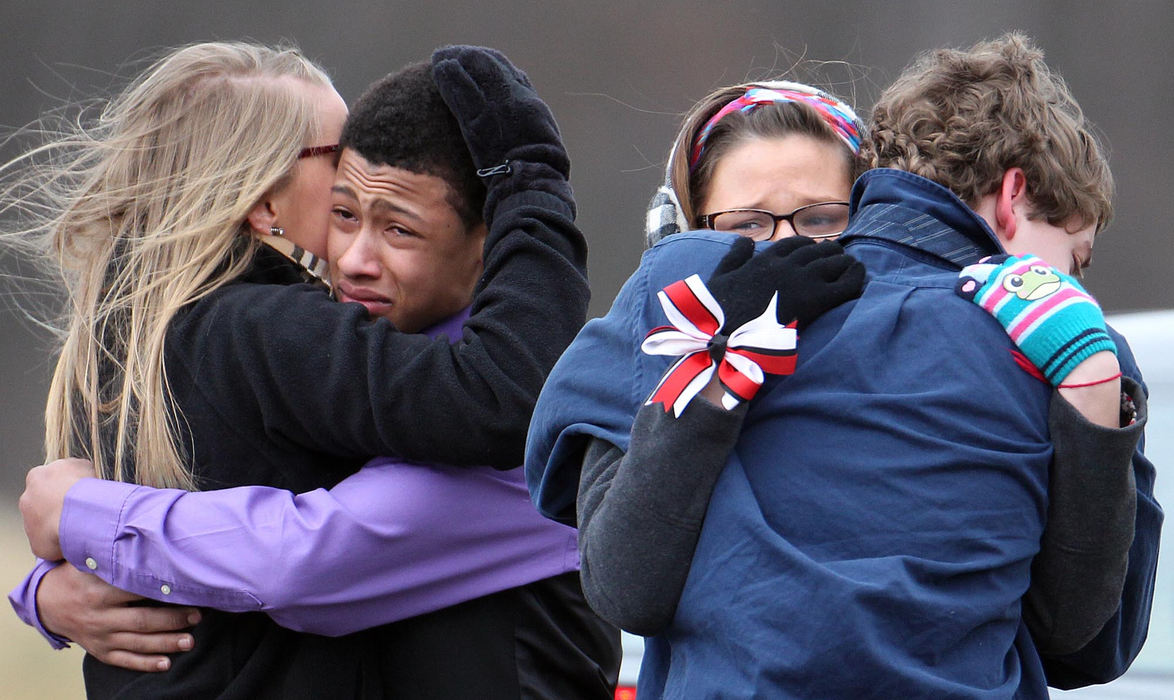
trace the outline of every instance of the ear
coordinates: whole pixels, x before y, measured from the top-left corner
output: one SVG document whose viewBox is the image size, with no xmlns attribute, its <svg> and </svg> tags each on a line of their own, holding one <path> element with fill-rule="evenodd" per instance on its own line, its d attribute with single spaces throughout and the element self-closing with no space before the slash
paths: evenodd
<svg viewBox="0 0 1174 700">
<path fill-rule="evenodd" d="M 1018 220 L 1017 215 L 1026 213 L 1029 203 L 1027 199 L 1025 172 L 1020 168 L 1014 167 L 1005 171 L 999 188 L 996 193 L 995 209 L 996 233 L 1004 243 L 1013 239 L 1016 233 Z"/>
<path fill-rule="evenodd" d="M 270 199 L 266 198 L 256 204 L 247 215 L 246 220 L 254 233 L 269 234 L 271 227 L 275 225 L 276 219 L 276 215 Z"/>
</svg>

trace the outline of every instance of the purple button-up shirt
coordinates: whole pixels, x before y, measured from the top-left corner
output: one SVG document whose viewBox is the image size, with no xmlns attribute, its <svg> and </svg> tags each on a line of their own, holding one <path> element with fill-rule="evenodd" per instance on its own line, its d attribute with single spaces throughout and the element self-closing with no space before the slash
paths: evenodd
<svg viewBox="0 0 1174 700">
<path fill-rule="evenodd" d="M 379 457 L 331 489 L 298 494 L 259 485 L 198 493 L 83 478 L 67 493 L 59 529 L 63 553 L 70 563 L 132 593 L 175 604 L 211 607 L 231 612 L 264 611 L 283 627 L 320 634 L 339 635 L 441 609 L 462 602 L 579 568 L 575 530 L 541 517 L 531 504 L 522 471 L 417 464 Z M 55 564 L 41 562 L 8 597 L 18 615 L 59 648 L 65 641 L 45 630 L 36 613 L 35 594 L 42 577 Z M 429 330 L 429 334 L 457 338 L 467 311 Z"/>
</svg>

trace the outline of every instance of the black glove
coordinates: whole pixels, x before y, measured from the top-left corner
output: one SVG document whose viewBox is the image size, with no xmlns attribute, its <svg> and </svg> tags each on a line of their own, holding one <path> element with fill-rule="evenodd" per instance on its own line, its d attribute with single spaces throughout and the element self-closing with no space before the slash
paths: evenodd
<svg viewBox="0 0 1174 700">
<path fill-rule="evenodd" d="M 533 189 L 532 182 L 539 180 L 565 181 L 569 175 L 570 162 L 550 108 L 538 97 L 526 75 L 499 52 L 489 48 L 469 46 L 448 46 L 436 50 L 432 56 L 432 75 L 442 97 L 456 119 L 479 174 L 486 178 L 492 199 L 500 199 L 505 193 L 492 194 L 495 187 L 505 187 L 511 192 Z M 569 187 L 547 182 L 536 188 L 569 198 Z"/>
<path fill-rule="evenodd" d="M 843 251 L 843 247 L 833 241 L 817 242 L 806 237 L 793 236 L 779 240 L 755 256 L 754 241 L 740 236 L 719 263 L 706 285 L 710 292 L 722 307 L 725 320 L 721 333 L 728 334 L 765 311 L 772 296 L 778 292 L 777 321 L 783 325 L 794 320 L 802 327 L 828 310 L 860 296 L 865 278 L 865 267 Z"/>
</svg>

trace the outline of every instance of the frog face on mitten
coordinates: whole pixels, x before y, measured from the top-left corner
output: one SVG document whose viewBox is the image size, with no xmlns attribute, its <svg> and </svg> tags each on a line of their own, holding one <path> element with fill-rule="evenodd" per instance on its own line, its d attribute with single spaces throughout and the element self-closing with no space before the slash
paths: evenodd
<svg viewBox="0 0 1174 700">
<path fill-rule="evenodd" d="M 1060 289 L 1062 284 L 1061 278 L 1052 268 L 1040 265 L 1033 265 L 1027 270 L 1020 274 L 1008 274 L 1002 281 L 1003 288 L 1024 301 L 1034 301 L 1044 298 Z"/>
</svg>

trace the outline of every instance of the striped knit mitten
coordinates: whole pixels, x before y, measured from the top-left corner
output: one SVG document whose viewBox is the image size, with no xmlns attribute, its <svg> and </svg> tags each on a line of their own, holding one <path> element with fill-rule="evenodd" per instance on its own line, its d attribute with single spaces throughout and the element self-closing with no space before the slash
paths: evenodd
<svg viewBox="0 0 1174 700">
<path fill-rule="evenodd" d="M 998 320 L 1021 351 L 1041 372 L 1053 386 L 1058 386 L 1079 363 L 1095 353 L 1106 350 L 1117 352 L 1116 345 L 1108 334 L 1100 307 L 1075 279 L 1058 271 L 1039 258 L 1031 255 L 1020 257 L 1001 255 L 989 257 L 960 271 L 956 292 L 984 309 Z"/>
</svg>

